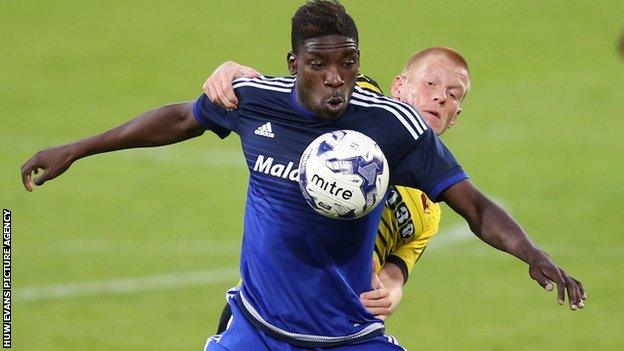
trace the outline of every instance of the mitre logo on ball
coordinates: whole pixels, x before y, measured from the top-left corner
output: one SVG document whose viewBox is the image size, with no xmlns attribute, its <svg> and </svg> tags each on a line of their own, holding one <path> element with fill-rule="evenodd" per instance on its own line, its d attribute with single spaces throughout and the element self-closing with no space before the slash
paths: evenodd
<svg viewBox="0 0 624 351">
<path fill-rule="evenodd" d="M 324 216 L 340 219 L 352 219 L 361 217 L 367 214 L 381 202 L 385 195 L 388 186 L 389 172 L 387 161 L 379 146 L 369 137 L 361 133 L 350 130 L 340 130 L 318 136 L 305 150 L 301 158 L 299 166 L 299 184 L 305 199 L 313 209 Z"/>
</svg>

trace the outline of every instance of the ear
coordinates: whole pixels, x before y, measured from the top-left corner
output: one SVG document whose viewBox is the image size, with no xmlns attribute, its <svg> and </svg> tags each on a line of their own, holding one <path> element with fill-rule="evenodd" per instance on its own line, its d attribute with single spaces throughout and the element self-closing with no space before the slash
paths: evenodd
<svg viewBox="0 0 624 351">
<path fill-rule="evenodd" d="M 394 79 L 391 85 L 391 93 L 392 97 L 400 101 L 401 101 L 401 96 L 402 92 L 405 82 L 405 77 L 402 75 L 397 75 Z"/>
<path fill-rule="evenodd" d="M 453 117 L 451 119 L 449 126 L 449 128 L 455 124 L 457 120 L 459 115 L 462 111 L 462 108 L 460 107 Z"/>
<path fill-rule="evenodd" d="M 296 56 L 293 52 L 289 52 L 286 57 L 287 61 L 287 66 L 290 74 L 292 75 L 296 75 L 297 73 L 297 65 Z"/>
</svg>

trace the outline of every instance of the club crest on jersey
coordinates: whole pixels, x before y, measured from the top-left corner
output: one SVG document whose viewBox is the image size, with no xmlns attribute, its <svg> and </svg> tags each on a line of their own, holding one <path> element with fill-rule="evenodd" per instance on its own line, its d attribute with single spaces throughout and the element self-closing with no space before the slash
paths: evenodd
<svg viewBox="0 0 624 351">
<path fill-rule="evenodd" d="M 275 134 L 273 133 L 272 128 L 271 122 L 268 122 L 255 129 L 254 134 L 270 138 L 274 138 Z"/>
<path fill-rule="evenodd" d="M 298 182 L 299 178 L 299 170 L 292 161 L 287 164 L 274 163 L 274 158 L 265 156 L 260 154 L 256 160 L 253 170 L 254 171 L 281 178 L 290 180 L 291 181 Z"/>
</svg>

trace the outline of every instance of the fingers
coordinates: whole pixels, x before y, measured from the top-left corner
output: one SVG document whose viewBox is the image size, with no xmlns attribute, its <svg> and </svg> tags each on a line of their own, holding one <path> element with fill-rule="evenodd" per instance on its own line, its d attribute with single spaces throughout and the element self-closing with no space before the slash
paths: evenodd
<svg viewBox="0 0 624 351">
<path fill-rule="evenodd" d="M 581 282 L 568 275 L 564 270 L 549 262 L 546 264 L 538 265 L 530 267 L 530 276 L 534 279 L 543 287 L 548 291 L 552 290 L 552 283 L 555 283 L 557 288 L 557 301 L 561 306 L 565 301 L 566 295 L 567 293 L 568 303 L 571 310 L 575 310 L 584 308 L 583 300 L 587 298 Z"/>
<path fill-rule="evenodd" d="M 566 283 L 564 279 L 558 270 L 555 270 L 555 272 L 549 272 L 550 274 L 549 275 L 551 279 L 555 282 L 557 289 L 557 301 L 559 305 L 563 305 L 563 304 L 565 300 L 565 287 Z"/>
<path fill-rule="evenodd" d="M 44 170 L 43 174 L 37 177 L 33 178 L 33 181 L 35 185 L 39 186 L 43 185 L 46 181 L 52 178 L 53 173 L 49 168 L 48 170 Z M 39 171 L 35 171 L 35 176 L 38 172 Z"/>
<path fill-rule="evenodd" d="M 203 86 L 204 91 L 212 103 L 213 102 L 228 110 L 236 109 L 238 103 L 238 99 L 235 94 L 232 83 L 236 78 L 244 77 L 255 78 L 261 74 L 252 68 L 240 65 L 232 61 L 227 61 L 219 66 L 206 81 Z"/>
<path fill-rule="evenodd" d="M 554 277 L 557 284 L 557 297 L 559 305 L 563 305 L 565 298 L 567 292 L 569 306 L 571 310 L 576 310 L 584 307 L 582 300 L 582 294 L 575 280 L 571 277 L 562 269 L 558 268 Z"/>
<path fill-rule="evenodd" d="M 212 103 L 216 104 L 228 110 L 231 110 L 237 108 L 238 100 L 234 92 L 232 84 L 232 75 L 223 74 L 215 72 L 205 82 L 202 87 L 204 92 Z"/>
<path fill-rule="evenodd" d="M 250 78 L 256 78 L 260 76 L 260 73 L 254 69 L 249 67 L 243 66 L 241 70 L 242 74 L 242 76 Z"/>
<path fill-rule="evenodd" d="M 216 97 L 213 90 L 211 90 L 212 82 L 211 83 L 212 76 L 205 81 L 202 87 L 203 90 L 205 94 L 209 99 L 211 102 L 215 103 Z"/>
<path fill-rule="evenodd" d="M 546 266 L 538 264 L 530 266 L 530 276 L 539 283 L 542 287 L 548 291 L 552 291 L 553 287 L 553 283 L 555 283 L 557 288 L 557 301 L 561 306 L 564 302 L 565 298 L 565 289 L 566 283 L 564 279 L 557 268 L 551 264 L 549 262 Z"/>
<path fill-rule="evenodd" d="M 532 267 L 530 267 L 530 275 L 533 279 L 537 281 L 539 285 L 541 285 L 544 289 L 548 291 L 552 291 L 553 287 L 552 281 L 545 275 L 542 273 L 540 269 Z"/>
<path fill-rule="evenodd" d="M 20 169 L 22 181 L 24 187 L 27 191 L 32 192 L 33 188 L 33 184 L 32 173 L 37 174 L 40 167 L 35 160 L 36 155 L 27 161 Z"/>
<path fill-rule="evenodd" d="M 376 289 L 360 294 L 360 299 L 369 300 L 376 300 L 385 299 L 389 297 L 389 291 L 383 288 L 378 288 L 380 289 Z"/>
<path fill-rule="evenodd" d="M 373 315 L 377 318 L 384 320 L 391 314 L 391 310 L 390 306 L 372 306 L 368 305 L 363 302 L 363 304 L 367 311 Z"/>
<path fill-rule="evenodd" d="M 581 289 L 580 289 L 578 285 L 578 281 L 569 276 L 566 272 L 561 269 L 559 269 L 566 283 L 566 288 L 568 296 L 570 308 L 573 310 L 584 307 Z"/>
<path fill-rule="evenodd" d="M 27 165 L 23 165 L 21 171 L 22 182 L 24 187 L 27 191 L 32 192 L 32 188 L 31 171 L 24 167 Z"/>
<path fill-rule="evenodd" d="M 384 320 L 390 315 L 389 309 L 387 308 L 366 308 L 368 312 L 375 316 L 375 317 L 379 319 Z"/>
<path fill-rule="evenodd" d="M 219 104 L 219 100 L 216 91 L 212 77 L 210 77 L 204 84 L 203 89 L 205 93 L 208 97 L 212 103 Z"/>
<path fill-rule="evenodd" d="M 373 299 L 372 300 L 366 299 L 362 299 L 361 301 L 365 307 L 370 308 L 389 309 L 391 306 L 391 302 L 390 300 L 386 298 L 387 299 L 377 299 L 379 300 Z M 378 314 L 378 312 L 375 312 L 371 314 Z"/>
<path fill-rule="evenodd" d="M 583 287 L 582 283 L 574 278 L 572 278 L 577 285 L 579 289 L 579 291 L 581 295 L 582 300 L 586 300 L 587 299 L 587 295 Z"/>
<path fill-rule="evenodd" d="M 385 289 L 375 289 L 375 290 L 363 293 L 360 296 L 360 300 L 369 313 L 373 314 L 377 318 L 384 320 L 389 316 L 392 311 L 391 307 L 392 303 L 389 297 L 389 292 Z"/>
<path fill-rule="evenodd" d="M 225 80 L 221 79 L 220 82 L 220 89 L 217 91 L 220 92 L 219 99 L 224 107 L 227 109 L 233 109 L 237 108 L 238 100 L 233 89 L 232 80 Z"/>
</svg>

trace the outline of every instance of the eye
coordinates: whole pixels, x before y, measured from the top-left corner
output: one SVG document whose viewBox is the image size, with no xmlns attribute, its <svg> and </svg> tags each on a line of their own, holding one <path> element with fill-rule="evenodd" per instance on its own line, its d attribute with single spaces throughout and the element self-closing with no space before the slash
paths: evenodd
<svg viewBox="0 0 624 351">
<path fill-rule="evenodd" d="M 310 64 L 314 70 L 322 70 L 324 68 L 324 64 L 322 62 L 318 61 L 311 61 Z"/>
<path fill-rule="evenodd" d="M 427 85 L 430 86 L 434 86 L 435 84 L 433 82 L 429 81 L 427 81 Z"/>
<path fill-rule="evenodd" d="M 456 95 L 453 93 L 448 94 L 454 99 L 457 99 Z"/>
<path fill-rule="evenodd" d="M 349 69 L 354 67 L 356 62 L 354 61 L 356 60 L 348 60 L 343 63 L 344 68 L 345 68 Z"/>
</svg>

